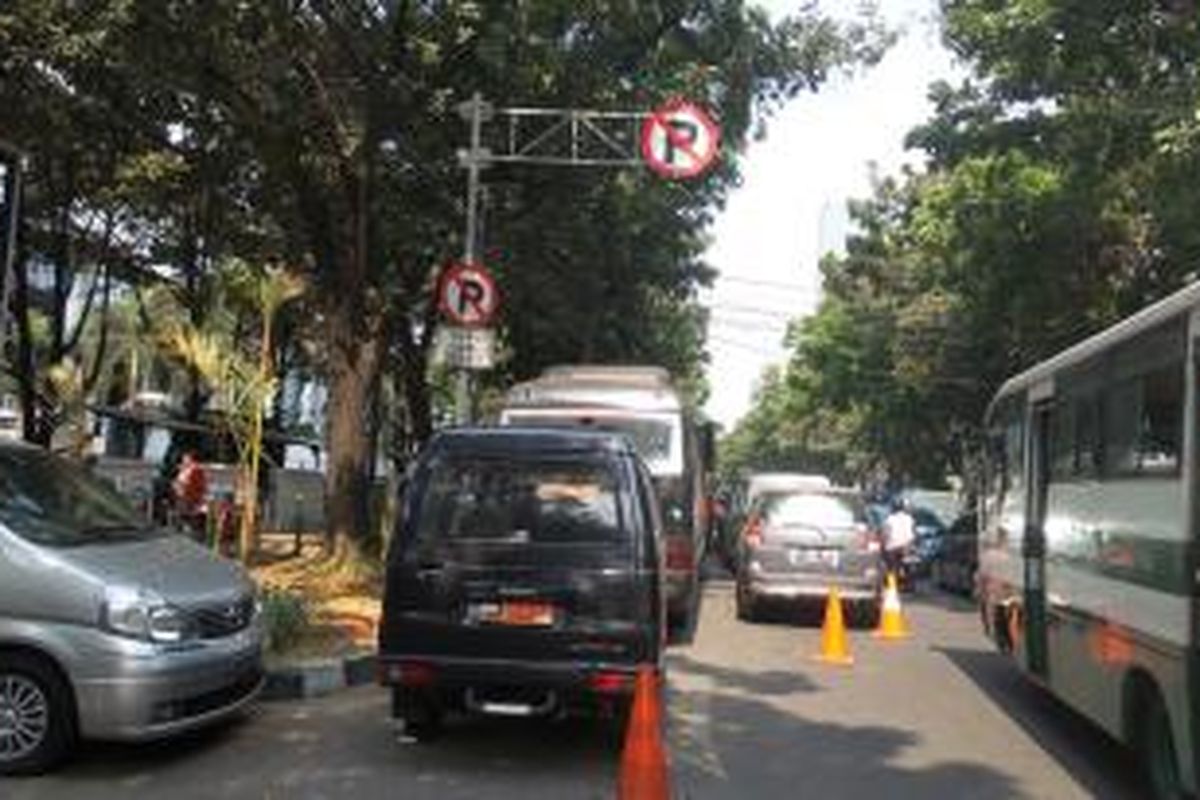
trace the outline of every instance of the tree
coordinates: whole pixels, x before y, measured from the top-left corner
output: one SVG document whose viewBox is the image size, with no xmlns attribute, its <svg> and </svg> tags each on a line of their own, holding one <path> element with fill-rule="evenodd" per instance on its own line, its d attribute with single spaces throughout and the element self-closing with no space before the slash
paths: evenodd
<svg viewBox="0 0 1200 800">
<path fill-rule="evenodd" d="M 228 264 L 223 272 L 224 305 L 211 310 L 225 312 L 206 328 L 198 328 L 188 323 L 181 324 L 166 332 L 162 343 L 165 351 L 201 377 L 220 398 L 221 421 L 234 441 L 238 453 L 240 506 L 242 510 L 239 548 L 243 560 L 249 560 L 257 540 L 259 513 L 259 480 L 266 410 L 278 391 L 275 363 L 275 327 L 280 309 L 303 294 L 304 284 L 295 274 L 280 266 L 253 267 L 244 263 Z M 254 318 L 256 330 L 248 337 L 240 334 L 239 316 L 247 312 Z"/>
<path fill-rule="evenodd" d="M 748 129 L 756 107 L 817 85 L 830 66 L 875 54 L 877 41 L 867 29 L 842 30 L 812 13 L 775 27 L 737 2 L 697 5 L 656 2 L 625 11 L 600 2 L 584 4 L 548 0 L 526 5 L 443 2 L 431 4 L 298 4 L 277 0 L 267 3 L 187 2 L 134 18 L 130 34 L 153 44 L 142 52 L 148 64 L 171 62 L 171 71 L 158 71 L 165 90 L 207 99 L 250 146 L 262 181 L 253 195 L 283 235 L 288 255 L 308 269 L 324 331 L 326 378 L 330 387 L 328 498 L 330 541 L 335 549 L 349 548 L 366 529 L 366 480 L 378 411 L 374 402 L 390 340 L 396 342 L 412 423 L 423 435 L 429 428 L 425 359 L 431 326 L 427 290 L 432 266 L 456 249 L 457 204 L 445 188 L 458 182 L 453 132 L 460 128 L 453 107 L 477 88 L 504 102 L 610 107 L 650 101 L 674 91 L 703 88 L 721 112 L 733 153 Z M 658 193 L 657 219 L 672 212 L 682 219 L 666 228 L 692 240 L 705 221 L 704 208 L 716 201 L 737 174 L 733 161 L 699 190 Z M 579 179 L 553 180 L 558 198 L 574 193 Z M 650 250 L 666 270 L 678 269 L 678 256 Z M 561 250 L 546 261 L 546 274 L 562 274 Z M 653 308 L 653 293 L 636 288 L 641 308 Z M 688 270 L 681 270 L 670 288 L 686 292 Z M 628 188 L 611 188 L 634 207 L 639 197 Z M 534 350 L 513 326 L 518 353 Z M 522 275 L 536 259 L 521 260 Z"/>
<path fill-rule="evenodd" d="M 695 384 L 703 320 L 691 295 L 706 273 L 698 258 L 710 210 L 737 180 L 736 155 L 745 137 L 778 101 L 820 85 L 831 68 L 875 58 L 888 39 L 872 26 L 838 26 L 809 9 L 777 25 L 738 0 L 704 3 L 541 0 L 517 4 L 441 0 L 431 3 L 184 0 L 166 5 L 97 0 L 83 16 L 72 2 L 22 0 L 0 18 L 0 43 L 11 44 L 5 74 L 51 88 L 56 102 L 106 131 L 119 148 L 107 177 L 86 193 L 89 201 L 111 189 L 122 215 L 116 248 L 151 275 L 163 273 L 188 292 L 189 323 L 203 328 L 213 271 L 229 259 L 296 264 L 309 284 L 310 329 L 329 394 L 327 496 L 330 551 L 352 553 L 365 533 L 372 448 L 384 412 L 379 389 L 385 369 L 394 369 L 407 439 L 420 442 L 432 428 L 432 396 L 427 357 L 437 319 L 428 301 L 431 278 L 445 258 L 461 250 L 456 104 L 478 90 L 500 103 L 642 109 L 680 92 L 704 101 L 722 118 L 727 146 L 721 168 L 701 182 L 669 188 L 637 177 L 513 174 L 491 217 L 493 239 L 506 250 L 512 291 L 507 336 L 516 376 L 538 367 L 545 342 L 569 341 L 560 357 L 668 361 Z M 564 297 L 560 315 L 548 328 L 531 315 L 549 293 Z M 67 145 L 87 151 L 87 126 L 64 133 Z M 609 302 L 598 308 L 579 274 L 592 277 Z M 593 214 L 606 215 L 611 229 L 597 229 Z M 583 319 L 585 335 L 567 339 Z"/>
<path fill-rule="evenodd" d="M 826 297 L 816 316 L 799 324 L 787 380 L 793 403 L 833 414 L 848 422 L 847 454 L 863 449 L 899 478 L 928 483 L 965 466 L 965 449 L 979 441 L 984 410 L 1002 380 L 1173 290 L 1194 273 L 1195 229 L 1183 220 L 1194 215 L 1200 195 L 1194 187 L 1197 35 L 1196 16 L 1150 0 L 1128 3 L 1021 0 L 1000 4 L 983 0 L 953 0 L 945 5 L 947 43 L 975 67 L 975 77 L 961 86 L 933 85 L 934 116 L 907 138 L 929 156 L 928 170 L 879 183 L 872 197 L 853 206 L 857 229 L 844 255 L 824 264 Z"/>
</svg>

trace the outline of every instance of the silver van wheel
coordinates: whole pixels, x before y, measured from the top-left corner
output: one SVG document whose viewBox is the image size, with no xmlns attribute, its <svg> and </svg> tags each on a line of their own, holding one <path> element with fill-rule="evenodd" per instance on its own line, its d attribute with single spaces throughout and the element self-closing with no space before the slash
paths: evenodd
<svg viewBox="0 0 1200 800">
<path fill-rule="evenodd" d="M 0 762 L 14 761 L 27 757 L 42 745 L 49 729 L 50 714 L 49 703 L 42 689 L 34 682 L 22 674 L 0 674 Z"/>
</svg>

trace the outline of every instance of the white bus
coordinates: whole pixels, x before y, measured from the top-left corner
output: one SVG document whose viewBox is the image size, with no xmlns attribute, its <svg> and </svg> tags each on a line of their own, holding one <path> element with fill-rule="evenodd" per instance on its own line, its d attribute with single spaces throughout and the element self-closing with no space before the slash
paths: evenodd
<svg viewBox="0 0 1200 800">
<path fill-rule="evenodd" d="M 982 512 L 977 590 L 985 629 L 1001 651 L 1010 653 L 1027 674 L 1140 754 L 1158 798 L 1176 798 L 1196 791 L 1200 734 L 1200 632 L 1198 527 L 1197 360 L 1200 355 L 1200 286 L 1198 282 L 1005 383 L 992 403 L 986 418 L 989 457 Z"/>
<path fill-rule="evenodd" d="M 698 428 L 673 385 L 668 371 L 657 367 L 621 366 L 561 366 L 547 369 L 537 379 L 516 385 L 508 392 L 500 418 L 500 424 L 539 427 L 585 426 L 626 434 L 649 469 L 656 485 L 663 512 L 669 614 L 675 627 L 686 626 L 696 606 L 700 565 L 710 532 L 705 481 L 713 447 L 710 429 Z"/>
</svg>

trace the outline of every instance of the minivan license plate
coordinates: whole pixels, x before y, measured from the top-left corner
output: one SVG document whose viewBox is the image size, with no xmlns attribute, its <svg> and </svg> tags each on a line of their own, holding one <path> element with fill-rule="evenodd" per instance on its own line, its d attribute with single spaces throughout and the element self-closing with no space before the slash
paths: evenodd
<svg viewBox="0 0 1200 800">
<path fill-rule="evenodd" d="M 474 609 L 476 618 L 479 622 L 500 625 L 536 627 L 553 625 L 554 619 L 554 607 L 549 603 L 540 601 L 518 600 L 508 600 L 497 603 L 480 604 Z"/>
<path fill-rule="evenodd" d="M 549 603 L 530 601 L 506 601 L 501 603 L 501 624 L 521 626 L 548 626 L 554 623 L 554 609 Z"/>
</svg>

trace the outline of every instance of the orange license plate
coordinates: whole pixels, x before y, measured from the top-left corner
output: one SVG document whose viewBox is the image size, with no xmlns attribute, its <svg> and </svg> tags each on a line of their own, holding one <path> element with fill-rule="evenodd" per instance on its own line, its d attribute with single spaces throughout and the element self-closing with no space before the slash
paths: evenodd
<svg viewBox="0 0 1200 800">
<path fill-rule="evenodd" d="M 554 621 L 554 607 L 549 603 L 534 601 L 505 601 L 500 604 L 499 612 L 495 621 L 499 624 L 517 626 L 551 626 Z"/>
</svg>

